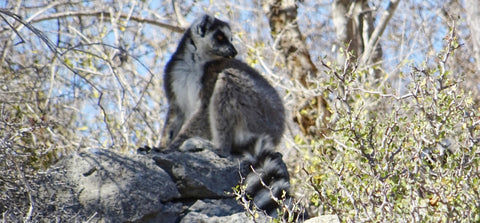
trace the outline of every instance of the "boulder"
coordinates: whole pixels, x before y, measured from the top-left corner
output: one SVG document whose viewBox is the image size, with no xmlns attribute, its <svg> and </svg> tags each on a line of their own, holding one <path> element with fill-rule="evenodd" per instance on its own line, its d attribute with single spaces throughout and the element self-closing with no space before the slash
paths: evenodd
<svg viewBox="0 0 480 223">
<path fill-rule="evenodd" d="M 238 184 L 240 180 L 241 166 L 241 162 L 220 157 L 215 153 L 210 150 L 202 150 L 193 152 L 183 152 L 177 151 L 164 154 L 156 154 L 153 157 L 157 165 L 167 171 L 175 182 L 182 197 L 183 198 L 195 198 L 199 199 L 206 198 L 223 198 L 232 197 L 225 192 L 232 191 L 232 188 Z"/>
<path fill-rule="evenodd" d="M 165 204 L 170 201 L 181 197 L 176 185 L 167 172 L 157 166 L 153 160 L 148 157 L 142 155 L 128 154 L 123 154 L 107 150 L 93 149 L 85 152 L 73 154 L 69 157 L 62 160 L 56 166 L 65 170 L 65 179 L 59 179 L 73 185 L 74 191 L 78 197 L 78 201 L 84 208 L 86 213 L 97 216 L 107 222 L 137 221 L 149 215 L 160 212 L 167 212 L 172 209 Z"/>
<path fill-rule="evenodd" d="M 69 187 L 46 187 L 47 194 L 55 194 L 54 202 L 57 210 L 67 207 L 76 207 L 70 211 L 75 213 L 77 221 L 104 222 L 210 222 L 209 218 L 232 219 L 240 218 L 239 222 L 245 222 L 246 216 L 243 208 L 230 193 L 240 180 L 240 173 L 245 169 L 239 160 L 220 157 L 209 149 L 194 148 L 199 146 L 198 141 L 187 141 L 186 145 L 191 148 L 182 147 L 183 151 L 158 152 L 146 154 L 127 154 L 104 149 L 92 149 L 65 157 L 51 169 L 58 174 L 53 174 L 56 181 Z"/>
<path fill-rule="evenodd" d="M 323 215 L 325 216 L 320 216 L 306 220 L 304 223 L 340 223 L 339 219 L 337 215 Z"/>
<path fill-rule="evenodd" d="M 35 218 L 46 221 L 85 222 L 153 222 L 165 223 L 186 222 L 271 222 L 270 218 L 260 213 L 255 214 L 255 220 L 250 216 L 232 195 L 233 188 L 240 182 L 240 176 L 246 176 L 248 171 L 247 165 L 237 158 L 231 157 L 226 158 L 218 156 L 212 149 L 210 143 L 197 139 L 191 139 L 186 141 L 178 151 L 164 151 L 156 152 L 150 151 L 143 154 L 122 153 L 104 149 L 92 149 L 70 155 L 64 158 L 48 170 L 39 185 L 43 185 L 37 189 L 36 200 L 38 206 Z M 319 221 L 323 222 L 336 222 L 334 221 Z"/>
</svg>

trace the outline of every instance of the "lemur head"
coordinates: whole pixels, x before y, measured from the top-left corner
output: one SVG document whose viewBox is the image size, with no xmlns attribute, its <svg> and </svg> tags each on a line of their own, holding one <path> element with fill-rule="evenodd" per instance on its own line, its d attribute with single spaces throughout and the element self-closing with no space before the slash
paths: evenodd
<svg viewBox="0 0 480 223">
<path fill-rule="evenodd" d="M 236 56 L 237 52 L 231 41 L 232 41 L 232 35 L 231 30 L 229 24 L 209 15 L 204 15 L 193 23 L 190 28 L 191 36 L 194 43 L 197 49 L 197 53 L 203 54 L 202 56 L 207 60 L 212 60 L 224 58 L 232 58 Z"/>
</svg>

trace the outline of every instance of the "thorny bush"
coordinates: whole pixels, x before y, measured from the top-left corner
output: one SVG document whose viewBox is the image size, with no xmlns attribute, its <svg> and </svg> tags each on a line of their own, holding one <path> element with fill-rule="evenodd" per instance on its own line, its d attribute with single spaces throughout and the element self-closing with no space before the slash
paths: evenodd
<svg viewBox="0 0 480 223">
<path fill-rule="evenodd" d="M 480 123 L 478 106 L 474 104 L 470 93 L 462 87 L 463 75 L 449 72 L 447 66 L 448 57 L 460 46 L 452 31 L 445 48 L 438 56 L 438 63 L 433 66 L 411 66 L 408 72 L 402 74 L 402 87 L 395 89 L 387 84 L 374 85 L 365 81 L 366 71 L 356 70 L 354 65 L 348 63 L 346 69 L 331 68 L 328 63 L 324 63 L 330 79 L 323 83 L 330 100 L 330 108 L 333 114 L 331 119 L 330 132 L 317 140 L 312 141 L 306 151 L 306 162 L 304 170 L 309 176 L 310 186 L 314 192 L 310 199 L 319 213 L 336 214 L 345 222 L 471 222 L 480 222 L 480 205 L 479 182 L 480 176 L 479 157 Z"/>
</svg>

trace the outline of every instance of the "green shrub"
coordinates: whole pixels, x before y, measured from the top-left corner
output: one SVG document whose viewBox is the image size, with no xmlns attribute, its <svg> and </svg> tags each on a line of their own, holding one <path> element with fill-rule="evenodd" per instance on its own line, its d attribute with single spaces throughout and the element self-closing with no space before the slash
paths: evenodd
<svg viewBox="0 0 480 223">
<path fill-rule="evenodd" d="M 480 208 L 479 179 L 480 175 L 478 143 L 480 139 L 480 123 L 479 114 L 469 92 L 462 88 L 462 74 L 450 73 L 446 67 L 449 57 L 458 46 L 456 39 L 452 37 L 435 65 L 411 66 L 408 73 L 400 75 L 401 88 L 395 89 L 387 84 L 372 85 L 365 81 L 368 72 L 354 69 L 334 69 L 325 65 L 330 79 L 323 84 L 327 90 L 333 115 L 331 119 L 330 132 L 310 144 L 307 150 L 305 169 L 310 178 L 309 182 L 314 192 L 310 199 L 320 214 L 336 214 L 345 222 L 361 221 L 374 222 L 447 222 L 480 221 Z"/>
</svg>

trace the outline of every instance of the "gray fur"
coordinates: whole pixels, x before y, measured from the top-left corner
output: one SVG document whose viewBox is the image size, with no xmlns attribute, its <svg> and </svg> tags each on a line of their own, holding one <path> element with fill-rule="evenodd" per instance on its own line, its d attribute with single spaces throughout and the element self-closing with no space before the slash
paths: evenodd
<svg viewBox="0 0 480 223">
<path fill-rule="evenodd" d="M 208 15 L 198 20 L 188 29 L 180 42 L 176 52 L 168 63 L 165 70 L 165 89 L 170 105 L 165 126 L 163 132 L 161 147 L 176 150 L 189 138 L 199 137 L 211 140 L 213 146 L 218 154 L 225 156 L 249 153 L 248 164 L 256 171 L 249 174 L 246 179 L 247 187 L 246 192 L 253 198 L 253 202 L 261 209 L 272 212 L 279 206 L 270 195 L 280 198 L 284 196 L 289 197 L 289 175 L 280 153 L 274 152 L 274 148 L 280 143 L 285 127 L 285 110 L 281 99 L 276 90 L 257 71 L 241 61 L 231 58 L 235 56 L 237 52 L 231 43 L 231 32 L 228 24 Z M 266 184 L 269 188 L 263 187 L 262 182 Z M 224 36 L 218 37 L 219 32 Z"/>
<path fill-rule="evenodd" d="M 169 104 L 169 108 L 162 136 L 160 147 L 166 148 L 177 135 L 186 121 L 191 119 L 193 115 L 200 107 L 200 91 L 202 87 L 201 81 L 203 72 L 203 68 L 206 63 L 210 61 L 226 57 L 227 58 L 233 57 L 238 53 L 231 43 L 232 35 L 228 24 L 209 15 L 205 15 L 194 22 L 191 26 L 185 33 L 172 57 L 165 67 L 164 82 L 164 86 Z M 209 138 L 210 132 L 201 131 L 199 136 Z"/>
<path fill-rule="evenodd" d="M 240 61 L 232 59 L 224 59 L 207 64 L 205 71 L 208 73 L 218 74 L 212 95 L 209 99 L 209 104 L 208 111 L 213 145 L 225 154 L 234 153 L 244 153 L 246 150 L 252 152 L 253 147 L 259 138 L 263 136 L 268 136 L 272 141 L 275 147 L 281 140 L 285 126 L 285 117 L 283 104 L 281 99 L 276 91 L 257 71 Z"/>
<path fill-rule="evenodd" d="M 285 126 L 285 113 L 282 101 L 275 89 L 255 70 L 239 60 L 231 59 L 222 59 L 209 62 L 205 66 L 201 84 L 199 109 L 187 121 L 169 147 L 173 149 L 178 148 L 185 140 L 194 136 L 206 137 L 210 139 L 220 155 L 238 154 L 246 152 L 253 153 L 253 149 L 258 139 L 263 136 L 268 136 L 275 147 L 281 140 Z M 209 136 L 204 135 L 208 132 Z"/>
</svg>

